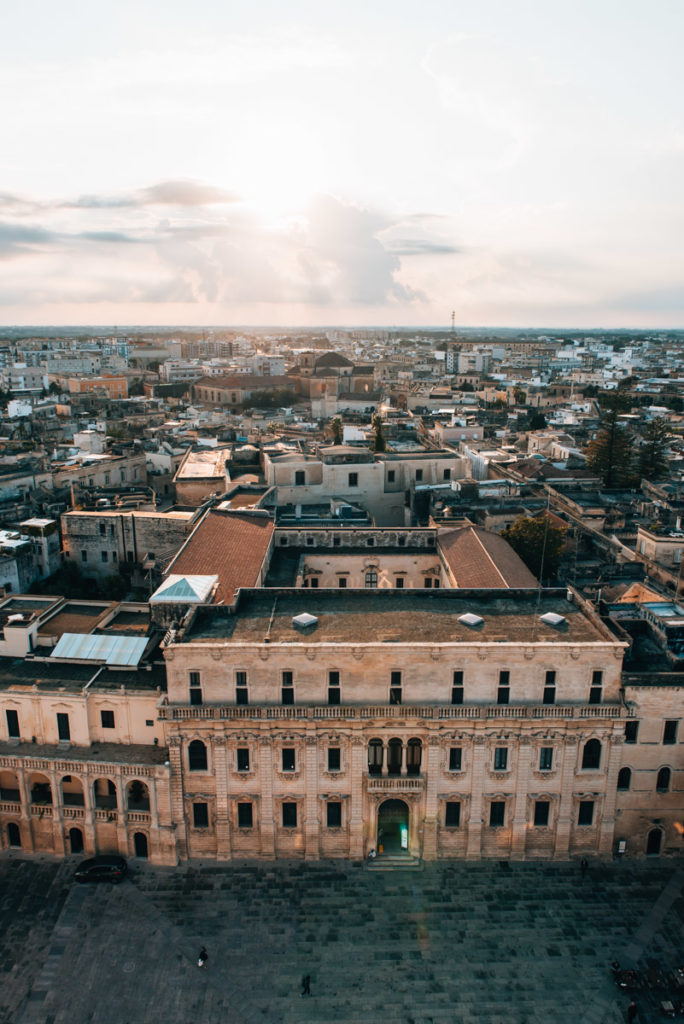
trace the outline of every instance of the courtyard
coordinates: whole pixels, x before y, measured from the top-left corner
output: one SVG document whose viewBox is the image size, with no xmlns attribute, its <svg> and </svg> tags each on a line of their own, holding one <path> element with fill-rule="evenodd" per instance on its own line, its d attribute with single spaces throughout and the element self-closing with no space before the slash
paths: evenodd
<svg viewBox="0 0 684 1024">
<path fill-rule="evenodd" d="M 0 861 L 0 1024 L 305 1024 L 369 1024 L 534 1024 L 568 1020 L 582 1024 L 611 1024 L 623 1021 L 630 998 L 611 981 L 610 961 L 646 963 L 650 958 L 669 970 L 684 962 L 682 872 L 677 861 L 655 859 L 592 864 L 584 877 L 577 863 L 440 862 L 415 870 L 383 871 L 350 862 L 195 864 L 172 869 L 134 862 L 124 884 L 78 886 L 71 880 L 75 862 L 4 855 Z M 660 1020 L 657 992 L 637 993 L 638 1023 Z M 210 954 L 206 971 L 197 969 L 197 953 L 203 944 Z M 311 998 L 300 998 L 300 980 L 311 975 Z"/>
</svg>

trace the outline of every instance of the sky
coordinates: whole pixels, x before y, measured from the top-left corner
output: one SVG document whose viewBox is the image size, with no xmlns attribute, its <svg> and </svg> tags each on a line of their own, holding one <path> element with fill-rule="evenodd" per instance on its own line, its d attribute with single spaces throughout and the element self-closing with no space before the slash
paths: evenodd
<svg viewBox="0 0 684 1024">
<path fill-rule="evenodd" d="M 458 0 L 317 2 L 130 0 L 103 3 L 35 0 L 4 7 L 0 37 L 0 324 L 411 325 L 463 326 L 684 327 L 684 3 L 678 0 Z"/>
</svg>

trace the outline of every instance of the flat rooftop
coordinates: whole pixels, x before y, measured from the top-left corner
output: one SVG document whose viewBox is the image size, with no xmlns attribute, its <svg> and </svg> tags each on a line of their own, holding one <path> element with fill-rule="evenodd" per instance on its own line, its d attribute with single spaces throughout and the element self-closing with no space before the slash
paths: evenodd
<svg viewBox="0 0 684 1024">
<path fill-rule="evenodd" d="M 89 747 L 70 746 L 66 748 L 60 746 L 25 743 L 14 744 L 0 743 L 0 755 L 15 757 L 27 757 L 66 762 L 95 762 L 117 764 L 163 765 L 168 759 L 168 748 L 154 745 L 130 744 L 96 743 Z"/>
<path fill-rule="evenodd" d="M 262 643 L 267 636 L 270 643 L 315 645 L 320 644 L 374 644 L 381 643 L 418 644 L 546 643 L 555 644 L 617 642 L 608 630 L 567 598 L 565 590 L 544 591 L 538 605 L 536 590 L 447 591 L 397 590 L 312 590 L 274 588 L 269 590 L 242 590 L 236 613 L 231 616 L 226 608 L 201 606 L 184 638 L 186 642 Z M 303 630 L 293 626 L 292 619 L 303 612 L 317 616 L 317 625 Z M 460 622 L 459 616 L 469 612 L 482 618 L 482 624 L 472 627 Z M 539 617 L 548 612 L 563 616 L 565 620 L 558 626 L 548 625 Z"/>
</svg>

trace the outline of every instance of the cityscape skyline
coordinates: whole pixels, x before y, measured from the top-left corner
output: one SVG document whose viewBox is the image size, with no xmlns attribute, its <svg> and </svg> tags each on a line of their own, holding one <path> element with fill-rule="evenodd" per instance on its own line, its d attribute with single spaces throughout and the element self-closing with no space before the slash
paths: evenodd
<svg viewBox="0 0 684 1024">
<path fill-rule="evenodd" d="M 56 10 L 40 2 L 41 37 L 32 32 L 37 9 L 9 11 L 1 43 L 4 147 L 0 163 L 0 325 L 160 324 L 447 327 L 454 309 L 458 326 L 676 329 L 684 325 L 681 177 L 684 154 L 683 74 L 677 50 L 684 19 L 680 5 L 663 0 L 647 12 L 639 3 L 585 2 L 554 10 L 536 0 L 512 6 L 493 0 L 477 6 L 431 0 L 417 13 L 406 4 L 346 5 L 344 14 L 301 1 L 283 11 L 269 2 L 223 10 L 206 0 L 190 12 L 178 3 L 92 12 L 74 1 Z"/>
</svg>

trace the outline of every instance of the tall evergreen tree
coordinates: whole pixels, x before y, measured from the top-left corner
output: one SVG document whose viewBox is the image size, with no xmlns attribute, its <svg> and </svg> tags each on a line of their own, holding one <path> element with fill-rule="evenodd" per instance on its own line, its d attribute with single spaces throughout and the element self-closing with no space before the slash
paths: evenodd
<svg viewBox="0 0 684 1024">
<path fill-rule="evenodd" d="M 601 477 L 606 488 L 615 488 L 633 485 L 636 481 L 633 454 L 633 440 L 626 427 L 619 422 L 619 416 L 630 408 L 629 401 L 619 388 L 618 390 L 603 395 L 599 401 L 601 412 L 600 428 L 594 440 L 587 447 L 587 467 Z"/>
<path fill-rule="evenodd" d="M 642 444 L 639 449 L 638 456 L 638 467 L 640 477 L 655 481 L 665 475 L 668 465 L 668 461 L 666 452 L 668 443 L 668 424 L 664 418 L 658 418 L 647 423 L 642 432 Z"/>
</svg>

